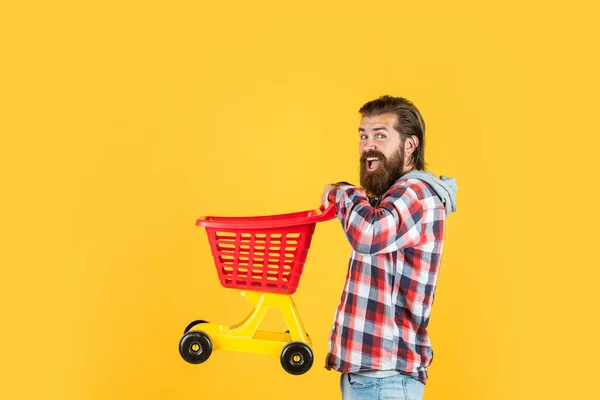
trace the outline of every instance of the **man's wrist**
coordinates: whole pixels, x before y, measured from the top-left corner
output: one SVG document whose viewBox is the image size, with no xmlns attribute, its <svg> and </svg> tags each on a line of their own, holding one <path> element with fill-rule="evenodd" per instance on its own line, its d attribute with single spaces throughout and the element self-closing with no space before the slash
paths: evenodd
<svg viewBox="0 0 600 400">
<path fill-rule="evenodd" d="M 347 182 L 341 181 L 343 182 L 338 182 L 331 185 L 335 186 L 329 191 L 328 196 L 328 201 L 331 203 L 337 203 L 337 197 L 338 189 L 341 187 L 345 186 L 354 188 L 353 187 L 355 186 Z"/>
</svg>

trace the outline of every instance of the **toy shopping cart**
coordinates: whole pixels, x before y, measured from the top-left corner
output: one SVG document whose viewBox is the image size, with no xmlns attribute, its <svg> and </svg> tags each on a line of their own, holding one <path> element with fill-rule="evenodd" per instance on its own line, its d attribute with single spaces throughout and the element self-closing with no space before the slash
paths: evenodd
<svg viewBox="0 0 600 400">
<path fill-rule="evenodd" d="M 185 329 L 179 344 L 180 355 L 187 362 L 197 364 L 205 362 L 215 350 L 235 351 L 279 355 L 282 368 L 290 374 L 298 375 L 306 373 L 311 367 L 313 362 L 312 343 L 305 330 L 291 296 L 296 290 L 301 276 L 316 223 L 335 218 L 335 207 L 331 204 L 326 210 L 322 205 L 320 209 L 294 213 L 255 217 L 204 217 L 197 220 L 196 225 L 205 227 L 220 282 L 223 287 L 237 289 L 255 308 L 241 323 L 230 326 L 215 325 L 202 320 L 193 321 Z M 289 331 L 285 332 L 260 331 L 258 327 L 269 307 L 280 308 Z"/>
</svg>

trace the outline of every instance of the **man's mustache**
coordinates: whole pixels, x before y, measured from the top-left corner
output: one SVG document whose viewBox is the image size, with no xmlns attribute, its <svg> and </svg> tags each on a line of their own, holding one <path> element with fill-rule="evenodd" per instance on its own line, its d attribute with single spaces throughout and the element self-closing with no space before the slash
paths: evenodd
<svg viewBox="0 0 600 400">
<path fill-rule="evenodd" d="M 382 161 L 385 161 L 386 159 L 385 155 L 379 151 L 375 150 L 368 150 L 361 156 L 360 161 L 364 163 L 365 161 L 366 163 L 367 158 L 375 157 Z"/>
</svg>

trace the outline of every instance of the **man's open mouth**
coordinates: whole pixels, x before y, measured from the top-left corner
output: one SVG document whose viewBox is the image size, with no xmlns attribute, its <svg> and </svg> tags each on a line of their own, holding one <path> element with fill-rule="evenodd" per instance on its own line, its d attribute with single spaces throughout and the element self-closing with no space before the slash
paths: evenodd
<svg viewBox="0 0 600 400">
<path fill-rule="evenodd" d="M 375 157 L 368 157 L 366 160 L 366 164 L 368 172 L 369 171 L 374 171 L 378 169 L 380 165 L 381 162 L 379 158 Z"/>
</svg>

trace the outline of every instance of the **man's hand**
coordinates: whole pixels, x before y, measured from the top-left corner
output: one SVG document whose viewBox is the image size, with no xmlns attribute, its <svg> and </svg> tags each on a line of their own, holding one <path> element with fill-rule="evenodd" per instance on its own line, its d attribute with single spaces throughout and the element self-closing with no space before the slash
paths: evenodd
<svg viewBox="0 0 600 400">
<path fill-rule="evenodd" d="M 334 184 L 327 184 L 324 189 L 321 198 L 321 202 L 322 204 L 326 209 L 329 205 L 328 196 L 331 191 L 338 186 Z"/>
</svg>

